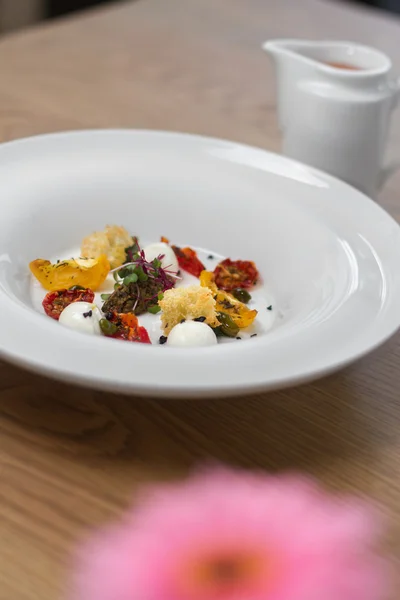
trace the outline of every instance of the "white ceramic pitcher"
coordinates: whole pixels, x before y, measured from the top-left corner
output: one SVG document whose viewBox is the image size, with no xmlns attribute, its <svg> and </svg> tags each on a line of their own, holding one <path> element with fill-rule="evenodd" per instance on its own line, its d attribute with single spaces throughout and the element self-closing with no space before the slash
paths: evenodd
<svg viewBox="0 0 400 600">
<path fill-rule="evenodd" d="M 291 39 L 267 41 L 262 47 L 273 57 L 277 75 L 278 113 L 283 136 L 283 154 L 324 170 L 348 182 L 374 198 L 381 186 L 397 166 L 383 166 L 391 113 L 399 98 L 399 80 L 393 77 L 391 61 L 386 55 L 372 48 L 346 42 L 325 41 L 317 42 Z"/>
</svg>

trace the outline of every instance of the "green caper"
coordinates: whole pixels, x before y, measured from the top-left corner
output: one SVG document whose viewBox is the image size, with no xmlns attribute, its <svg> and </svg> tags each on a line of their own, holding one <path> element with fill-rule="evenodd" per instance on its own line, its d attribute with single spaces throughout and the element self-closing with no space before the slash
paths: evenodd
<svg viewBox="0 0 400 600">
<path fill-rule="evenodd" d="M 237 288 L 231 291 L 232 294 L 236 299 L 245 304 L 246 304 L 251 300 L 251 296 L 249 292 L 246 290 L 242 288 Z"/>
<path fill-rule="evenodd" d="M 161 307 L 157 304 L 149 306 L 148 305 L 147 311 L 152 314 L 156 314 L 160 312 L 161 311 Z"/>
<path fill-rule="evenodd" d="M 239 331 L 239 328 L 230 316 L 226 313 L 218 313 L 218 319 L 221 324 L 220 329 L 221 334 L 230 337 L 236 337 Z"/>
<path fill-rule="evenodd" d="M 217 338 L 218 337 L 223 337 L 224 335 L 224 333 L 222 331 L 221 326 L 217 326 L 219 327 L 212 328 Z"/>
<path fill-rule="evenodd" d="M 104 318 L 102 319 L 101 319 L 99 323 L 102 333 L 107 336 L 110 336 L 116 333 L 117 329 L 117 326 L 113 323 Z"/>
</svg>

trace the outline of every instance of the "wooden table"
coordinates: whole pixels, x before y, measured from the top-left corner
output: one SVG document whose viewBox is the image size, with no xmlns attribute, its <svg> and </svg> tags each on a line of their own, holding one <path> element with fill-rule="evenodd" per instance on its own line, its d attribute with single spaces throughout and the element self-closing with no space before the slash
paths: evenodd
<svg viewBox="0 0 400 600">
<path fill-rule="evenodd" d="M 65 565 L 71 546 L 84 531 L 121 512 L 140 481 L 179 476 L 199 460 L 211 457 L 234 464 L 262 467 L 269 470 L 296 469 L 307 471 L 332 487 L 368 495 L 382 503 L 390 525 L 385 549 L 400 557 L 400 335 L 396 336 L 380 350 L 338 375 L 298 389 L 248 398 L 184 402 L 121 397 L 68 387 L 0 363 L 0 600 L 55 600 L 65 588 Z M 273 72 L 268 59 L 260 50 L 260 43 L 267 38 L 291 36 L 352 39 L 374 45 L 391 55 L 400 74 L 400 22 L 393 17 L 320 0 L 141 0 L 5 37 L 0 42 L 0 140 L 65 129 L 108 127 L 133 127 L 172 129 L 229 138 L 279 151 L 280 140 L 276 122 Z M 395 217 L 400 218 L 400 174 L 392 179 L 382 195 L 381 202 Z M 400 155 L 400 122 L 398 116 L 393 127 L 392 149 Z"/>
</svg>

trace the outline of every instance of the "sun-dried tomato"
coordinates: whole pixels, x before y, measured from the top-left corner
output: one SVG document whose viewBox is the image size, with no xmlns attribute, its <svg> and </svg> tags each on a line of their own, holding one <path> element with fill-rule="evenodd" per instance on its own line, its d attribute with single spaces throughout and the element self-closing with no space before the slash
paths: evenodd
<svg viewBox="0 0 400 600">
<path fill-rule="evenodd" d="M 94 300 L 95 294 L 90 288 L 78 288 L 72 289 L 63 289 L 47 293 L 42 303 L 45 313 L 50 317 L 58 321 L 62 311 L 70 304 L 78 301 L 92 303 Z"/>
<path fill-rule="evenodd" d="M 136 315 L 132 313 L 112 313 L 107 315 L 107 319 L 117 327 L 117 331 L 109 336 L 115 339 L 119 339 L 134 342 L 152 344 L 147 331 L 144 327 L 140 326 Z"/>
<path fill-rule="evenodd" d="M 259 276 L 258 271 L 254 262 L 238 260 L 234 261 L 228 258 L 218 264 L 214 271 L 215 282 L 218 288 L 227 291 L 231 291 L 238 288 L 247 289 L 252 287 L 257 283 Z"/>
<path fill-rule="evenodd" d="M 196 253 L 193 249 L 189 247 L 181 248 L 176 246 L 172 246 L 178 261 L 180 268 L 186 271 L 196 277 L 199 277 L 202 271 L 205 270 L 205 267 L 198 258 Z"/>
</svg>

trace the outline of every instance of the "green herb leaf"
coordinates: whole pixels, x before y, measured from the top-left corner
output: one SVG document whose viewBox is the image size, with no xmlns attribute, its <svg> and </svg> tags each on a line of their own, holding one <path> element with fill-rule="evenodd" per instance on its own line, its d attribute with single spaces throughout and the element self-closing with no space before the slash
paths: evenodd
<svg viewBox="0 0 400 600">
<path fill-rule="evenodd" d="M 152 262 L 153 265 L 155 269 L 156 269 L 160 268 L 162 263 L 160 262 L 162 261 L 157 258 L 154 258 Z"/>
<path fill-rule="evenodd" d="M 108 299 L 111 295 L 111 294 L 110 294 L 105 293 L 101 294 L 101 300 L 103 301 L 107 301 Z"/>
<path fill-rule="evenodd" d="M 119 278 L 123 279 L 129 275 L 130 274 L 134 272 L 135 266 L 133 265 L 128 265 L 125 267 L 121 268 L 118 272 L 118 274 Z"/>
<path fill-rule="evenodd" d="M 138 280 L 138 276 L 136 273 L 132 273 L 130 274 L 129 274 L 124 278 L 123 283 L 126 287 L 127 286 L 131 283 L 136 283 Z"/>
<path fill-rule="evenodd" d="M 134 271 L 137 274 L 139 282 L 144 282 L 148 280 L 148 275 L 144 273 L 143 269 L 141 266 L 137 266 Z"/>
</svg>

